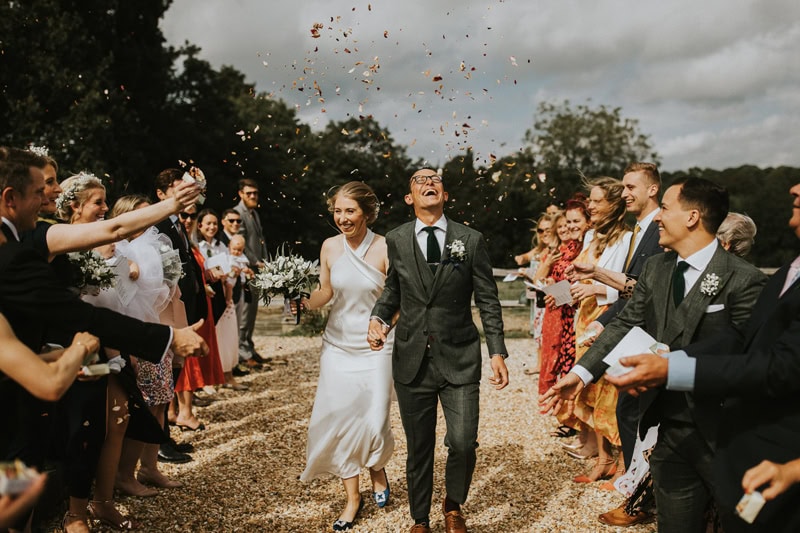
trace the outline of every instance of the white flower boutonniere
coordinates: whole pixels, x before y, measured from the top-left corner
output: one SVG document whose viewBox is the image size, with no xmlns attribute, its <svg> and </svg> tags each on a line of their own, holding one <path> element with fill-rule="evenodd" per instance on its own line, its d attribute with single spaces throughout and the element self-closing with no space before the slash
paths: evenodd
<svg viewBox="0 0 800 533">
<path fill-rule="evenodd" d="M 719 287 L 720 277 L 713 273 L 708 273 L 703 279 L 700 286 L 700 292 L 707 296 L 713 296 L 717 294 Z"/>
<path fill-rule="evenodd" d="M 449 252 L 449 256 L 450 260 L 454 263 L 461 263 L 465 261 L 467 257 L 466 251 L 464 243 L 460 240 L 455 240 L 446 246 Z"/>
</svg>

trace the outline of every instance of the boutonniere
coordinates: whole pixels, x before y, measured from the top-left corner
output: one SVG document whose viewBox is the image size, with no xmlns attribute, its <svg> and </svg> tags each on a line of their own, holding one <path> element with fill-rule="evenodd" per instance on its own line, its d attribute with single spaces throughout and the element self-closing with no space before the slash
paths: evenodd
<svg viewBox="0 0 800 533">
<path fill-rule="evenodd" d="M 450 260 L 455 264 L 464 262 L 467 257 L 466 251 L 464 243 L 460 240 L 454 240 L 449 244 L 445 246 L 448 250 Z"/>
<path fill-rule="evenodd" d="M 707 273 L 703 279 L 700 286 L 700 292 L 707 296 L 715 296 L 719 288 L 719 284 L 720 280 L 719 276 L 713 273 Z"/>
</svg>

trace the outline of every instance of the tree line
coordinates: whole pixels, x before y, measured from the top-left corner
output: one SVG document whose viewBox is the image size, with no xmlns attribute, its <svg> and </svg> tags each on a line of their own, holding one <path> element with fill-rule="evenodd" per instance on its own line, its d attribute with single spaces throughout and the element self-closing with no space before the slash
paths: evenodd
<svg viewBox="0 0 800 533">
<path fill-rule="evenodd" d="M 328 190 L 349 180 L 362 180 L 374 188 L 383 204 L 374 229 L 382 233 L 412 217 L 403 201 L 409 175 L 424 162 L 415 159 L 371 115 L 330 122 L 321 132 L 313 132 L 284 101 L 260 92 L 233 66 L 214 67 L 199 57 L 200 49 L 188 42 L 179 47 L 167 46 L 158 25 L 171 1 L 34 0 L 0 3 L 0 144 L 24 147 L 30 143 L 47 146 L 60 165 L 60 178 L 86 168 L 105 180 L 111 200 L 128 192 L 152 192 L 154 175 L 183 161 L 201 166 L 209 180 L 208 206 L 221 210 L 236 203 L 236 181 L 244 176 L 258 180 L 262 193 L 260 209 L 271 249 L 285 242 L 310 258 L 316 254 L 323 239 L 336 233 L 324 204 Z M 635 119 L 624 117 L 621 108 L 565 102 L 540 103 L 518 151 L 478 167 L 470 151 L 441 162 L 450 196 L 445 214 L 484 232 L 495 266 L 513 266 L 512 257 L 530 245 L 532 221 L 551 202 L 561 203 L 581 188 L 581 176 L 609 175 L 620 178 L 626 163 L 636 160 L 660 161 L 657 153 Z M 775 266 L 796 255 L 796 239 L 787 231 L 788 189 L 796 180 L 797 169 L 744 166 L 722 170 L 693 168 L 663 175 L 665 184 L 684 174 L 708 178 L 730 188 L 733 209 L 751 215 L 760 228 L 751 257 L 758 266 Z"/>
</svg>

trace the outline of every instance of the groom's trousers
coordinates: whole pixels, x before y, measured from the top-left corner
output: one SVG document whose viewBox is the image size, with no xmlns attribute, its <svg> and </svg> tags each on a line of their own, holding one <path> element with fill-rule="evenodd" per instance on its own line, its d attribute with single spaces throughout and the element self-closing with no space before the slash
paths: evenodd
<svg viewBox="0 0 800 533">
<path fill-rule="evenodd" d="M 432 358 L 425 356 L 417 377 L 409 384 L 395 383 L 401 418 L 406 436 L 408 452 L 406 470 L 410 511 L 414 520 L 429 517 L 432 495 L 434 458 L 436 443 L 437 405 L 441 401 L 446 425 L 445 444 L 448 450 L 445 477 L 447 495 L 453 502 L 465 503 L 475 466 L 479 412 L 479 382 L 460 385 L 449 384 L 442 376 Z"/>
</svg>

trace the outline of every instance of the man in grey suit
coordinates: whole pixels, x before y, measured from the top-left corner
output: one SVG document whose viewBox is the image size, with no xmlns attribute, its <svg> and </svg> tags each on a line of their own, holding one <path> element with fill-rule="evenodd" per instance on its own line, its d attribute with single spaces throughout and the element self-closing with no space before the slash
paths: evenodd
<svg viewBox="0 0 800 533">
<path fill-rule="evenodd" d="M 573 400 L 586 384 L 603 375 L 608 366 L 602 359 L 635 326 L 641 327 L 658 341 L 674 348 L 685 346 L 698 339 L 713 335 L 731 324 L 741 324 L 748 318 L 766 278 L 757 268 L 724 250 L 715 239 L 716 230 L 728 213 L 728 192 L 708 180 L 689 178 L 675 183 L 664 194 L 661 211 L 655 219 L 659 226 L 661 245 L 673 251 L 652 257 L 645 264 L 631 299 L 619 315 L 605 329 L 572 371 L 543 396 L 542 401 Z M 718 398 L 698 398 L 682 392 L 663 392 L 642 398 L 640 432 L 660 422 L 658 441 L 650 459 L 658 513 L 658 528 L 660 532 L 704 531 L 704 512 L 712 494 L 711 464 L 715 447 L 720 406 Z"/>
<path fill-rule="evenodd" d="M 479 385 L 482 364 L 479 332 L 472 320 L 471 303 L 473 296 L 481 317 L 493 373 L 488 381 L 499 390 L 507 386 L 508 381 L 501 309 L 485 243 L 480 233 L 446 218 L 443 209 L 448 196 L 439 174 L 431 169 L 421 169 L 411 176 L 405 202 L 414 208 L 416 219 L 386 233 L 389 263 L 384 291 L 372 311 L 368 339 L 373 349 L 381 348 L 393 317 L 399 310 L 393 355 L 393 376 L 408 447 L 406 471 L 411 515 L 415 521 L 411 533 L 428 533 L 433 481 L 433 465 L 436 436 L 437 403 L 441 401 L 447 428 L 445 443 L 448 449 L 446 472 L 446 494 L 443 504 L 446 532 L 467 532 L 460 506 L 466 499 L 475 465 L 479 408 Z"/>
<path fill-rule="evenodd" d="M 257 209 L 259 201 L 259 192 L 258 183 L 251 179 L 240 179 L 239 184 L 239 192 L 240 202 L 234 208 L 240 215 L 242 222 L 240 232 L 246 239 L 245 253 L 253 271 L 263 265 L 263 260 L 267 255 L 267 251 L 261 223 Z M 252 298 L 252 300 L 237 308 L 239 331 L 239 357 L 241 361 L 251 361 L 258 364 L 268 362 L 255 349 L 252 337 L 259 303 L 257 298 Z"/>
</svg>

